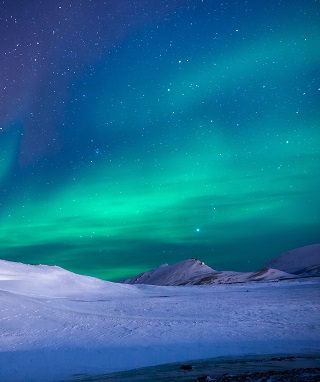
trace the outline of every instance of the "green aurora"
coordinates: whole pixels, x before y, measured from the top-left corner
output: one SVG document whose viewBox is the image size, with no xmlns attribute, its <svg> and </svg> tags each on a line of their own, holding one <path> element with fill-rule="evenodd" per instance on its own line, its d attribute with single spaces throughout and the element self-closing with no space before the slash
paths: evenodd
<svg viewBox="0 0 320 382">
<path fill-rule="evenodd" d="M 247 25 L 244 16 L 239 14 L 238 26 L 227 30 L 228 13 L 221 15 L 224 25 L 219 31 L 220 41 L 209 38 L 217 28 L 207 18 L 207 13 L 196 2 L 194 16 L 182 6 L 165 21 L 141 26 L 120 41 L 97 60 L 86 68 L 69 83 L 67 95 L 61 92 L 64 104 L 64 116 L 53 116 L 48 103 L 45 107 L 46 120 L 63 126 L 56 139 L 61 143 L 59 147 L 26 164 L 19 162 L 26 113 L 34 107 L 26 105 L 24 112 L 16 117 L 13 123 L 3 123 L 0 145 L 0 181 L 2 187 L 0 225 L 0 258 L 31 263 L 56 264 L 73 271 L 110 280 L 119 280 L 167 262 L 171 263 L 191 257 L 199 258 L 213 268 L 221 270 L 254 270 L 271 258 L 287 250 L 318 242 L 320 238 L 320 90 L 319 71 L 320 31 L 319 14 L 305 1 L 295 19 L 290 18 L 299 5 L 293 6 L 287 17 L 281 12 L 273 14 L 271 8 L 263 14 L 264 24 L 270 26 L 269 34 L 260 24 L 260 19 Z M 189 29 L 190 19 L 195 23 L 200 19 L 203 27 L 191 36 Z M 41 126 L 37 125 L 35 138 L 41 146 Z M 169 45 L 176 45 L 176 51 L 165 51 Z M 178 23 L 178 33 L 174 35 L 172 27 Z"/>
</svg>

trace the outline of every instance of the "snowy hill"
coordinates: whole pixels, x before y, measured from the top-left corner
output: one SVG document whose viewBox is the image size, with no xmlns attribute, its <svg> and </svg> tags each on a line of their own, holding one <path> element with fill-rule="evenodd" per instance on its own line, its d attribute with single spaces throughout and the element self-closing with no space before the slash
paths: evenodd
<svg viewBox="0 0 320 382">
<path fill-rule="evenodd" d="M 320 274 L 320 244 L 311 245 L 295 249 L 282 254 L 274 259 L 266 263 L 263 267 L 268 267 L 277 269 L 286 272 L 291 273 L 302 276 L 309 275 L 315 275 Z"/>
<path fill-rule="evenodd" d="M 75 274 L 58 267 L 27 265 L 0 260 L 0 381 L 49 381 L 74 380 L 76 374 L 87 380 L 103 374 L 172 362 L 184 362 L 191 359 L 202 359 L 223 356 L 232 356 L 256 354 L 293 353 L 305 354 L 317 351 L 320 345 L 319 311 L 320 307 L 319 291 L 320 279 L 297 279 L 274 283 L 259 283 L 206 286 L 170 287 L 146 285 L 133 285 L 117 284 Z M 186 261 L 182 267 L 189 278 L 191 268 L 194 277 L 207 277 L 211 270 L 199 261 Z M 251 277 L 260 278 L 272 271 L 262 270 Z M 225 277 L 236 277 L 236 273 L 224 273 Z M 181 263 L 177 268 L 181 270 Z"/>
<path fill-rule="evenodd" d="M 116 295 L 126 294 L 131 291 L 129 286 L 103 281 L 92 277 L 79 275 L 65 270 L 57 266 L 35 265 L 29 265 L 0 260 L 0 290 L 16 293 L 22 293 L 29 296 L 44 296 L 48 297 L 52 296 L 56 297 L 81 296 L 85 294 Z"/>
<path fill-rule="evenodd" d="M 121 281 L 122 283 L 129 284 L 142 284 L 175 286 L 188 285 L 218 284 L 233 283 L 256 281 L 265 281 L 286 278 L 293 278 L 294 276 L 276 269 L 264 268 L 256 272 L 248 272 L 216 271 L 197 259 L 188 259 L 169 266 L 168 264 L 164 264 L 154 269 L 138 275 L 138 276 Z"/>
</svg>

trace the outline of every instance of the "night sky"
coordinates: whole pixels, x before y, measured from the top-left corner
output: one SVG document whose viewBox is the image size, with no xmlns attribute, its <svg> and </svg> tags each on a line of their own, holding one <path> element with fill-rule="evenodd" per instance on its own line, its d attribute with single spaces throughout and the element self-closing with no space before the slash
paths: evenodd
<svg viewBox="0 0 320 382">
<path fill-rule="evenodd" d="M 170 264 L 191 257 L 198 258 L 217 270 L 255 270 L 266 261 L 289 249 L 320 242 L 320 5 L 317 0 L 253 0 L 243 1 L 187 0 L 4 0 L 0 5 L 0 259 L 29 263 L 56 264 L 69 270 L 111 280 L 132 276 L 166 262 Z"/>
</svg>

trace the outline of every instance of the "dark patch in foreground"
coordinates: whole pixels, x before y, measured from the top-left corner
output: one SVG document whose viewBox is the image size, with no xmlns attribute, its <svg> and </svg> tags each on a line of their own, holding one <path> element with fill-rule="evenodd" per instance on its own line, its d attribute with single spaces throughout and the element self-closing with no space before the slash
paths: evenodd
<svg viewBox="0 0 320 382">
<path fill-rule="evenodd" d="M 320 381 L 320 352 L 319 354 L 301 355 L 283 355 L 279 354 L 255 356 L 231 357 L 222 357 L 203 360 L 196 360 L 185 363 L 174 363 L 152 367 L 148 367 L 127 371 L 98 376 L 93 376 L 75 375 L 72 381 L 83 382 L 158 382 L 197 382 L 204 381 L 227 382 L 231 381 L 262 382 L 283 382 L 304 381 L 311 382 Z"/>
<path fill-rule="evenodd" d="M 205 381 L 222 382 L 269 382 L 294 382 L 301 381 L 312 382 L 316 382 L 320 381 L 320 368 L 303 368 L 299 369 L 295 369 L 280 371 L 273 371 L 263 372 L 249 373 L 238 375 L 229 375 L 227 374 L 217 378 L 213 379 L 209 376 L 205 376 L 197 378 L 197 382 Z"/>
</svg>

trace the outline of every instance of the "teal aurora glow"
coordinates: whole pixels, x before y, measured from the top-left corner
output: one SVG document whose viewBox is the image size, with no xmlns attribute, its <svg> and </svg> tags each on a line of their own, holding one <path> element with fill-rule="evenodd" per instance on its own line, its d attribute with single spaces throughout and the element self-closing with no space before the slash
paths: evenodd
<svg viewBox="0 0 320 382">
<path fill-rule="evenodd" d="M 320 238 L 320 86 L 319 69 L 320 33 L 319 4 L 315 1 L 248 1 L 226 2 L 192 0 L 59 2 L 55 0 L 48 2 L 2 1 L 0 6 L 1 50 L 0 125 L 0 258 L 31 263 L 56 264 L 70 270 L 111 280 L 123 278 L 166 262 L 171 263 L 190 257 L 199 258 L 215 269 L 252 270 L 283 251 L 318 242 Z"/>
</svg>

